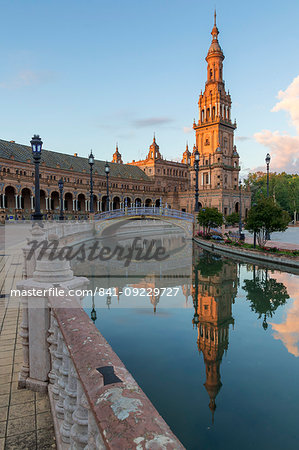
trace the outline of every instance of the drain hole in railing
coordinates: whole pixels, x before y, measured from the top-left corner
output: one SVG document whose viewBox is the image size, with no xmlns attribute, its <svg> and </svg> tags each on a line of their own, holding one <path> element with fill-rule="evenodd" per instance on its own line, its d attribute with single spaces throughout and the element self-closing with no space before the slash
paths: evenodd
<svg viewBox="0 0 299 450">
<path fill-rule="evenodd" d="M 96 370 L 103 375 L 104 381 L 104 385 L 110 385 L 108 384 L 119 383 L 123 381 L 115 375 L 113 366 L 104 366 L 102 367 L 96 369 Z"/>
</svg>

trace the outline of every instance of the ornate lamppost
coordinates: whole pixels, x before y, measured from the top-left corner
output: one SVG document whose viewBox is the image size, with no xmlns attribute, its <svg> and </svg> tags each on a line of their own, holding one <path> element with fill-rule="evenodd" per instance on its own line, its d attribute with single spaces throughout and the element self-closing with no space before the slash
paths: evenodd
<svg viewBox="0 0 299 450">
<path fill-rule="evenodd" d="M 265 160 L 267 168 L 267 198 L 269 198 L 269 167 L 271 159 L 270 155 L 271 154 L 267 153 Z M 270 240 L 270 234 L 268 230 L 266 232 L 266 239 L 269 240 Z"/>
<path fill-rule="evenodd" d="M 242 238 L 242 184 L 240 179 L 239 181 L 239 236 L 241 240 Z"/>
<path fill-rule="evenodd" d="M 271 159 L 270 155 L 271 154 L 267 153 L 265 160 L 267 168 L 267 199 L 269 196 L 269 167 Z"/>
<path fill-rule="evenodd" d="M 90 166 L 90 207 L 89 209 L 90 213 L 94 213 L 93 196 L 93 173 L 94 157 L 91 150 L 88 161 Z"/>
<path fill-rule="evenodd" d="M 58 185 L 60 193 L 60 211 L 59 220 L 64 220 L 63 203 L 63 191 L 64 183 L 62 178 L 61 178 L 58 183 Z"/>
<path fill-rule="evenodd" d="M 41 154 L 42 146 L 43 143 L 39 135 L 33 135 L 31 142 L 30 140 L 31 145 L 33 158 L 35 166 L 35 211 L 32 216 L 33 220 L 42 220 L 43 216 L 40 211 L 40 193 L 39 170 L 39 166 L 41 158 Z"/>
<path fill-rule="evenodd" d="M 256 248 L 256 231 L 254 231 L 253 242 L 253 247 Z M 252 207 L 256 207 L 258 205 L 255 203 L 253 203 Z"/>
<path fill-rule="evenodd" d="M 108 211 L 110 210 L 109 203 L 109 179 L 110 167 L 108 161 L 106 161 L 105 168 L 106 177 L 107 191 L 106 209 Z"/>
<path fill-rule="evenodd" d="M 195 154 L 194 166 L 196 178 L 195 183 L 195 212 L 197 212 L 199 211 L 198 204 L 199 203 L 198 200 L 199 195 L 198 192 L 198 180 L 199 162 L 199 154 L 198 149 L 196 149 Z"/>
</svg>

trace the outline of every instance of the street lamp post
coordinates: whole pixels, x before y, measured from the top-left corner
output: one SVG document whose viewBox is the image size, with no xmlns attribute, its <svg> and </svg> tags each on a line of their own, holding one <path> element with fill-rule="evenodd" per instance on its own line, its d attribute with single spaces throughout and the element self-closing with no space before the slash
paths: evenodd
<svg viewBox="0 0 299 450">
<path fill-rule="evenodd" d="M 41 158 L 41 154 L 42 146 L 43 143 L 39 135 L 34 135 L 31 141 L 30 140 L 31 145 L 33 158 L 35 165 L 35 210 L 32 216 L 33 220 L 42 220 L 43 216 L 40 211 L 40 193 L 39 170 L 39 166 Z"/>
<path fill-rule="evenodd" d="M 90 207 L 89 209 L 90 213 L 94 213 L 93 196 L 93 173 L 94 157 L 91 150 L 88 161 L 90 166 Z"/>
<path fill-rule="evenodd" d="M 199 211 L 198 204 L 199 203 L 198 200 L 199 195 L 198 192 L 198 180 L 199 162 L 199 154 L 198 149 L 196 149 L 195 154 L 194 166 L 196 178 L 195 183 L 195 212 L 197 212 Z"/>
<path fill-rule="evenodd" d="M 271 159 L 271 158 L 269 153 L 267 153 L 265 160 L 267 167 L 267 199 L 269 196 L 269 167 Z"/>
<path fill-rule="evenodd" d="M 256 247 L 256 231 L 254 231 L 253 241 L 253 245 L 255 249 Z M 252 206 L 252 207 L 256 207 L 257 205 L 255 202 Z"/>
<path fill-rule="evenodd" d="M 267 168 L 267 198 L 269 198 L 269 167 L 271 159 L 270 155 L 271 154 L 267 153 L 265 160 Z M 270 234 L 268 230 L 266 230 L 266 239 L 269 240 L 270 240 Z"/>
<path fill-rule="evenodd" d="M 60 193 L 60 211 L 59 220 L 64 220 L 63 203 L 63 191 L 64 183 L 62 178 L 61 178 L 58 183 L 58 185 Z"/>
<path fill-rule="evenodd" d="M 107 191 L 106 209 L 108 211 L 110 210 L 109 203 L 109 179 L 110 167 L 108 161 L 106 161 L 105 168 L 106 177 Z"/>
<path fill-rule="evenodd" d="M 239 181 L 239 236 L 241 240 L 242 236 L 241 238 L 242 233 L 242 184 L 240 179 Z"/>
</svg>

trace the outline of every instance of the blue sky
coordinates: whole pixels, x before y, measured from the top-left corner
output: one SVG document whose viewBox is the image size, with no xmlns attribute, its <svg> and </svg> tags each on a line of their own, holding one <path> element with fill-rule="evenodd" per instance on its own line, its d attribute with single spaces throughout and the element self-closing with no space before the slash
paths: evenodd
<svg viewBox="0 0 299 450">
<path fill-rule="evenodd" d="M 198 0 L 120 0 L 108 1 L 98 0 L 0 1 L 1 10 L 0 51 L 2 64 L 0 76 L 1 120 L 1 138 L 27 144 L 33 133 L 40 133 L 45 148 L 87 156 L 91 147 L 98 159 L 110 159 L 117 141 L 125 162 L 146 156 L 154 131 L 162 154 L 169 159 L 180 157 L 188 140 L 191 147 L 194 142 L 194 133 L 187 130 L 198 117 L 197 103 L 200 90 L 204 88 L 206 73 L 205 57 L 210 43 L 214 7 L 216 3 L 220 43 L 226 57 L 224 63 L 224 77 L 233 101 L 232 117 L 237 119 L 236 143 L 240 154 L 243 168 L 263 166 L 265 154 L 270 151 L 277 169 L 298 169 L 296 150 L 299 146 L 298 130 L 299 92 L 295 83 L 284 105 L 275 112 L 270 111 L 278 102 L 277 95 L 280 90 L 286 91 L 299 74 L 299 33 L 298 29 L 299 1 L 259 1 L 243 2 L 231 0 L 214 2 Z"/>
</svg>

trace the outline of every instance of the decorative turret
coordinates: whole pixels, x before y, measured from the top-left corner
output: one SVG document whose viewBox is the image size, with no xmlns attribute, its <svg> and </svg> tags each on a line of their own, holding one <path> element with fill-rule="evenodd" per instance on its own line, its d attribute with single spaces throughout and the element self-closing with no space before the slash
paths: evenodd
<svg viewBox="0 0 299 450">
<path fill-rule="evenodd" d="M 186 144 L 186 149 L 183 154 L 183 158 L 182 158 L 181 162 L 185 164 L 190 165 L 190 158 L 191 154 L 188 148 L 188 141 Z"/>
<path fill-rule="evenodd" d="M 214 26 L 211 33 L 213 37 L 206 59 L 208 64 L 207 69 L 207 83 L 211 82 L 210 81 L 223 83 L 223 79 L 222 76 L 224 55 L 222 50 L 218 41 L 218 37 L 219 33 L 216 23 L 216 10 L 214 16 Z"/>
<path fill-rule="evenodd" d="M 155 135 L 154 133 L 153 141 L 150 147 L 149 148 L 149 152 L 147 158 L 148 159 L 154 159 L 152 160 L 162 159 L 162 157 L 159 151 L 159 147 L 156 142 Z"/>
<path fill-rule="evenodd" d="M 118 144 L 116 144 L 116 151 L 114 152 L 112 162 L 114 163 L 123 164 L 122 157 L 120 153 L 119 152 L 118 148 Z"/>
</svg>

